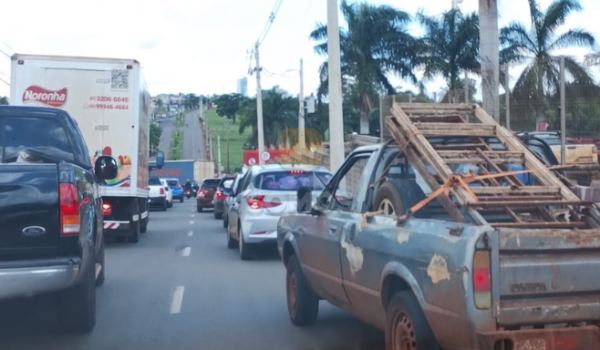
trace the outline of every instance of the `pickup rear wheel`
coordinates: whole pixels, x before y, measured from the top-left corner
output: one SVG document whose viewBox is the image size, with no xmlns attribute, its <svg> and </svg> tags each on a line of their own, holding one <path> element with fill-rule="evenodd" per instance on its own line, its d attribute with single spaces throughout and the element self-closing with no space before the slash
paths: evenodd
<svg viewBox="0 0 600 350">
<path fill-rule="evenodd" d="M 95 263 L 94 259 L 90 259 L 88 264 L 85 268 L 85 274 L 79 284 L 59 294 L 59 317 L 60 327 L 66 331 L 70 332 L 87 333 L 94 329 L 96 322 L 96 290 Z"/>
<path fill-rule="evenodd" d="M 315 323 L 318 317 L 319 299 L 312 291 L 307 283 L 298 260 L 294 254 L 288 260 L 287 266 L 286 283 L 286 291 L 288 311 L 292 323 L 297 326 L 307 326 Z"/>
<path fill-rule="evenodd" d="M 393 296 L 389 304 L 386 315 L 386 325 L 385 334 L 386 350 L 440 350 L 439 345 L 415 296 L 409 291 L 402 291 Z"/>
<path fill-rule="evenodd" d="M 404 215 L 410 208 L 426 198 L 425 194 L 414 180 L 406 180 L 392 179 L 385 182 L 378 190 L 374 200 L 374 206 L 375 210 L 381 210 L 385 215 L 396 216 Z M 428 216 L 425 207 L 413 215 L 416 217 L 424 218 Z"/>
</svg>

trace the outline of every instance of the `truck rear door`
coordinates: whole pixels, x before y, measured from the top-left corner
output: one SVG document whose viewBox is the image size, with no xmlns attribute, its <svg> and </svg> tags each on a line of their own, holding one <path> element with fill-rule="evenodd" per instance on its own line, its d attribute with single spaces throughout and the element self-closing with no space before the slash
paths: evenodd
<svg viewBox="0 0 600 350">
<path fill-rule="evenodd" d="M 499 324 L 503 326 L 511 326 L 567 323 L 600 320 L 600 229 L 572 231 L 566 230 L 521 230 L 499 229 L 498 269 L 496 278 L 492 275 L 492 284 L 499 306 L 497 318 Z"/>
<path fill-rule="evenodd" d="M 59 172 L 57 164 L 38 164 L 27 162 L 22 157 L 27 154 L 42 154 L 61 159 L 73 161 L 72 147 L 62 125 L 58 119 L 39 117 L 28 117 L 24 116 L 4 117 L 0 116 L 0 258 L 10 256 L 27 257 L 56 252 L 60 244 Z"/>
</svg>

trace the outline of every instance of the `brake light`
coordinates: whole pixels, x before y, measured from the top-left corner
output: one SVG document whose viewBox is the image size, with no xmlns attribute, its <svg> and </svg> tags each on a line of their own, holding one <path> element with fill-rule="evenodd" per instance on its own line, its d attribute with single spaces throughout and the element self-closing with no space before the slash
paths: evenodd
<svg viewBox="0 0 600 350">
<path fill-rule="evenodd" d="M 109 203 L 104 203 L 102 204 L 103 216 L 107 216 L 111 215 L 112 209 L 112 205 Z"/>
<path fill-rule="evenodd" d="M 74 184 L 61 183 L 59 187 L 60 212 L 61 236 L 74 236 L 79 234 L 80 230 L 80 211 L 78 190 Z"/>
<path fill-rule="evenodd" d="M 177 184 L 177 188 L 181 188 L 182 187 L 181 184 Z"/>
<path fill-rule="evenodd" d="M 161 187 L 159 190 L 159 193 L 162 194 L 160 195 L 165 194 L 165 192 L 164 188 Z"/>
<path fill-rule="evenodd" d="M 200 192 L 199 190 L 198 196 L 200 197 L 204 197 L 205 195 L 205 191 L 201 190 Z"/>
<path fill-rule="evenodd" d="M 473 264 L 473 285 L 475 304 L 478 309 L 489 309 L 491 306 L 491 286 L 490 263 L 490 255 L 488 251 L 479 250 L 475 252 Z"/>
<path fill-rule="evenodd" d="M 259 195 L 257 196 L 247 197 L 246 200 L 251 209 L 256 209 L 254 210 L 261 209 L 272 208 L 281 205 L 281 202 L 275 201 L 265 201 L 264 199 L 264 195 Z"/>
<path fill-rule="evenodd" d="M 224 200 L 227 196 L 223 193 L 221 191 L 217 191 L 215 195 L 218 200 Z"/>
<path fill-rule="evenodd" d="M 288 173 L 288 174 L 293 175 L 299 175 L 304 174 L 304 170 L 290 170 Z"/>
</svg>

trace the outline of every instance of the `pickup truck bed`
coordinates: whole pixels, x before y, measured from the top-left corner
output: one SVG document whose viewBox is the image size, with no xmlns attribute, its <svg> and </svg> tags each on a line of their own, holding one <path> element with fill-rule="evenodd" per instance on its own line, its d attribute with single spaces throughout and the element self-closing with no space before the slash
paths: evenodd
<svg viewBox="0 0 600 350">
<path fill-rule="evenodd" d="M 287 270 L 288 307 L 292 321 L 299 325 L 311 324 L 317 318 L 318 299 L 324 299 L 386 332 L 387 349 L 406 349 L 404 341 L 414 345 L 408 349 L 600 349 L 600 279 L 597 272 L 600 267 L 600 213 L 594 204 L 580 199 L 510 132 L 497 124 L 476 105 L 445 105 L 395 104 L 387 125 L 395 141 L 358 148 L 351 154 L 314 203 L 299 189 L 299 214 L 281 217 L 278 228 L 278 246 Z M 451 138 L 459 138 L 464 142 L 444 142 Z"/>
</svg>

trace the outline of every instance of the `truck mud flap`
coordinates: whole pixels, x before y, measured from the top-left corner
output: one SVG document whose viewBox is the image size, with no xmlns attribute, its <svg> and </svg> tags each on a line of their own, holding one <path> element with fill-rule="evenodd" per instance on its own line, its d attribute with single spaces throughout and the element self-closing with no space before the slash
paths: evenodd
<svg viewBox="0 0 600 350">
<path fill-rule="evenodd" d="M 479 334 L 480 345 L 482 349 L 515 349 L 548 350 L 583 350 L 600 349 L 600 328 L 596 326 L 582 326 L 578 327 L 555 328 L 489 332 Z"/>
</svg>

